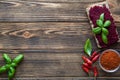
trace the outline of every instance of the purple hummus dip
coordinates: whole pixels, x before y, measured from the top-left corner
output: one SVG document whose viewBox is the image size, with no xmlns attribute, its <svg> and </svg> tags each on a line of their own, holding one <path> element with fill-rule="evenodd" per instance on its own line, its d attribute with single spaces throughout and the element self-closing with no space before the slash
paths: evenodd
<svg viewBox="0 0 120 80">
<path fill-rule="evenodd" d="M 96 6 L 92 7 L 89 11 L 89 16 L 94 26 L 94 28 L 97 27 L 96 20 L 99 19 L 100 16 L 103 12 L 104 14 L 104 21 L 109 20 L 111 21 L 111 25 L 107 28 L 109 32 L 108 37 L 107 35 L 108 40 L 108 44 L 106 44 L 102 41 L 101 34 L 98 34 L 94 36 L 98 39 L 96 40 L 98 40 L 99 44 L 101 47 L 102 48 L 108 47 L 118 41 L 118 32 L 117 34 L 115 23 L 112 16 L 111 15 L 111 14 L 108 8 L 106 8 L 106 6 L 99 7 L 101 6 L 99 6 Z"/>
</svg>

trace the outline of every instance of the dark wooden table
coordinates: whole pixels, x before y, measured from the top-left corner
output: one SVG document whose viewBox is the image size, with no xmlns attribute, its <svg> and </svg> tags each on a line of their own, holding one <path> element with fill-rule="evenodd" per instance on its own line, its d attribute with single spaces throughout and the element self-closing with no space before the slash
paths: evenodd
<svg viewBox="0 0 120 80">
<path fill-rule="evenodd" d="M 92 33 L 86 13 L 85 8 L 90 4 L 96 3 L 104 1 L 105 0 L 0 0 L 0 66 L 4 65 L 5 63 L 2 57 L 3 52 L 4 53 L 9 53 L 10 56 L 13 57 L 17 56 L 19 53 L 23 53 L 25 57 L 24 56 L 24 61 L 18 66 L 16 74 L 14 79 L 25 80 L 93 80 L 97 78 L 92 77 L 93 75 L 91 74 L 91 77 L 88 77 L 86 73 L 85 74 L 81 68 L 82 61 L 80 56 L 84 54 L 83 49 L 84 44 L 87 39 L 90 38 L 92 42 L 93 48 L 94 49 L 98 50 L 97 46 Z M 120 35 L 120 0 L 108 0 L 112 14 L 113 14 L 119 35 Z M 101 70 L 97 61 L 96 65 L 98 66 L 99 72 L 99 76 L 96 80 L 120 80 L 120 70 L 112 74 L 108 74 Z M 120 42 L 117 43 L 109 48 L 117 49 L 120 49 Z M 0 75 L 0 80 L 4 79 L 5 80 L 6 80 L 7 76 L 7 74 L 5 73 Z"/>
</svg>

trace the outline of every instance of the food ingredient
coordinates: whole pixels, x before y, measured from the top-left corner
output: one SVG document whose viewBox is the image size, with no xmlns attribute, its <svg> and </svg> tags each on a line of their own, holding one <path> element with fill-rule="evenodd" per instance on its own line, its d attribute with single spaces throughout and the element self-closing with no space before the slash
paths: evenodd
<svg viewBox="0 0 120 80">
<path fill-rule="evenodd" d="M 81 64 L 85 67 L 88 67 L 86 68 L 91 69 L 92 67 L 92 65 L 90 65 L 87 63 L 86 63 Z"/>
<path fill-rule="evenodd" d="M 14 76 L 16 70 L 14 69 L 16 68 L 10 67 L 8 73 L 9 80 L 11 80 Z"/>
<path fill-rule="evenodd" d="M 98 27 L 93 28 L 92 30 L 94 33 L 95 34 L 102 34 L 101 37 L 102 35 L 102 40 L 106 45 L 108 43 L 107 34 L 108 36 L 109 32 L 107 28 L 111 25 L 111 21 L 109 20 L 104 21 L 104 13 L 102 13 L 99 18 L 99 19 L 96 20 L 96 23 Z"/>
<path fill-rule="evenodd" d="M 89 75 L 89 69 L 87 67 L 83 66 L 82 65 L 82 69 Z"/>
<path fill-rule="evenodd" d="M 91 60 L 98 54 L 97 51 L 94 51 L 90 57 L 90 61 Z"/>
<path fill-rule="evenodd" d="M 96 66 L 94 68 L 93 66 L 94 77 L 97 77 L 98 75 L 98 70 Z"/>
<path fill-rule="evenodd" d="M 98 54 L 94 56 L 91 61 L 92 61 L 92 63 L 96 62 L 98 59 L 100 55 L 101 54 Z"/>
<path fill-rule="evenodd" d="M 3 57 L 6 63 L 9 64 L 13 61 L 11 59 L 7 54 L 3 54 Z"/>
<path fill-rule="evenodd" d="M 94 29 L 95 28 L 99 25 L 96 24 L 96 20 L 98 20 L 101 14 L 104 13 L 104 21 L 109 20 L 110 20 L 111 24 L 107 29 L 108 29 L 109 33 L 107 36 L 108 42 L 106 45 L 104 42 L 103 42 L 100 34 L 96 35 L 95 36 L 99 43 L 99 44 L 102 48 L 111 46 L 112 44 L 117 42 L 119 40 L 118 36 L 119 36 L 116 30 L 116 27 L 113 17 L 112 17 L 110 12 L 108 8 L 104 5 L 105 6 L 95 6 L 91 8 L 90 8 L 89 12 L 90 20 L 91 20 L 93 25 L 94 25 Z"/>
<path fill-rule="evenodd" d="M 93 53 L 92 53 L 92 46 L 90 40 L 89 39 L 85 42 L 84 51 L 89 57 L 86 57 L 86 56 L 82 55 L 82 58 L 84 62 L 83 61 L 82 68 L 84 70 L 84 72 L 86 72 L 89 75 L 90 74 L 90 70 L 92 70 L 94 72 L 94 77 L 97 77 L 98 76 L 98 70 L 97 70 L 97 67 L 94 67 L 92 66 L 94 62 L 95 63 L 98 59 L 100 54 L 97 51 L 93 51 Z M 90 45 L 88 46 L 88 45 Z M 88 52 L 90 52 L 88 53 Z M 89 54 L 89 53 L 91 53 Z M 92 53 L 92 54 L 91 54 Z M 95 68 L 95 69 L 94 69 Z"/>
<path fill-rule="evenodd" d="M 88 40 L 85 42 L 84 48 L 84 52 L 89 56 L 91 56 L 92 48 L 91 42 L 90 39 L 86 39 Z"/>
<path fill-rule="evenodd" d="M 101 57 L 100 62 L 103 67 L 108 70 L 112 70 L 116 68 L 120 65 L 120 58 L 118 54 L 115 52 L 110 50 L 105 52 L 104 52 Z M 112 65 L 111 66 L 111 64 L 112 64 Z"/>
<path fill-rule="evenodd" d="M 20 54 L 15 58 L 14 58 L 12 62 L 11 58 L 7 55 L 9 54 L 5 54 L 4 52 L 3 57 L 6 63 L 5 65 L 0 67 L 0 73 L 7 72 L 8 72 L 8 80 L 10 80 L 14 77 L 16 70 L 15 69 L 18 64 L 22 61 L 24 56 L 22 55 L 24 54 Z"/>
<path fill-rule="evenodd" d="M 92 65 L 92 61 L 90 61 L 87 57 L 83 56 L 82 55 L 82 60 L 83 58 L 84 62 L 90 65 Z"/>
</svg>

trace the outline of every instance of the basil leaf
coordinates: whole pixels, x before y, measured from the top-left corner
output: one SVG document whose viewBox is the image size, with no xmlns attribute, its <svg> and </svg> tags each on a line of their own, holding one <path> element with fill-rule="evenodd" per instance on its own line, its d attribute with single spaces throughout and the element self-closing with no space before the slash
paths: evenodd
<svg viewBox="0 0 120 80">
<path fill-rule="evenodd" d="M 4 59 L 7 64 L 10 64 L 12 61 L 8 54 L 4 53 L 3 56 Z"/>
<path fill-rule="evenodd" d="M 8 72 L 8 80 L 10 80 L 14 77 L 16 70 L 12 67 L 11 66 Z"/>
<path fill-rule="evenodd" d="M 92 45 L 91 44 L 90 39 L 87 39 L 86 43 L 85 41 L 84 49 L 85 53 L 89 56 L 91 56 L 92 49 Z"/>
<path fill-rule="evenodd" d="M 19 54 L 18 56 L 13 59 L 13 63 L 19 64 L 22 60 L 24 58 L 23 54 Z"/>
<path fill-rule="evenodd" d="M 103 34 L 108 35 L 109 33 L 109 32 L 106 28 L 102 28 L 102 33 L 105 33 Z"/>
<path fill-rule="evenodd" d="M 7 71 L 7 70 L 6 66 L 2 66 L 1 68 L 0 66 L 0 74 Z"/>
<path fill-rule="evenodd" d="M 103 33 L 102 34 L 102 39 L 105 44 L 109 43 L 108 42 L 107 36 Z"/>
<path fill-rule="evenodd" d="M 92 31 L 92 32 L 96 34 L 100 34 L 101 32 L 101 28 L 99 27 L 95 27 L 97 28 L 93 28 Z"/>
<path fill-rule="evenodd" d="M 103 12 L 100 16 L 100 20 L 104 21 L 104 14 Z"/>
<path fill-rule="evenodd" d="M 109 27 L 111 25 L 111 21 L 109 20 L 105 21 L 105 22 L 103 26 L 105 27 Z"/>
<path fill-rule="evenodd" d="M 103 21 L 100 19 L 96 21 L 97 25 L 101 27 L 103 26 Z"/>
</svg>

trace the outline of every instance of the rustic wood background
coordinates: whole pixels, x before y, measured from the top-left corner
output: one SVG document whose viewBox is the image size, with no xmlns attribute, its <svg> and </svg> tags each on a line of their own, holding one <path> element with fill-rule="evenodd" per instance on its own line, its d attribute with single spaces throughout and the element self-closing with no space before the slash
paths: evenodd
<svg viewBox="0 0 120 80">
<path fill-rule="evenodd" d="M 92 33 L 90 27 L 88 19 L 85 11 L 86 7 L 90 4 L 101 2 L 106 0 L 1 0 L 0 1 L 0 65 L 1 67 L 4 63 L 5 64 L 3 59 L 2 57 L 2 53 L 9 53 L 10 56 L 13 57 L 17 56 L 19 53 L 23 53 L 25 57 L 24 56 L 24 61 L 18 66 L 16 74 L 14 79 L 25 80 L 93 80 L 97 78 L 92 77 L 88 77 L 87 74 L 85 74 L 81 68 L 82 61 L 80 56 L 84 54 L 83 49 L 84 44 L 86 39 L 90 38 L 92 42 L 93 48 L 94 49 L 98 50 Z M 109 2 L 110 8 L 110 9 L 113 14 L 119 35 L 120 35 L 120 0 L 107 0 Z M 99 70 L 99 76 L 96 80 L 119 80 L 120 78 L 120 70 L 115 73 L 111 74 L 108 74 L 102 71 L 98 65 L 98 61 L 96 64 L 98 66 Z M 117 43 L 109 48 L 117 49 L 120 49 L 120 42 Z M 0 74 L 0 80 L 6 80 L 7 76 L 6 72 L 5 74 Z M 92 73 L 91 76 L 93 76 Z"/>
</svg>

